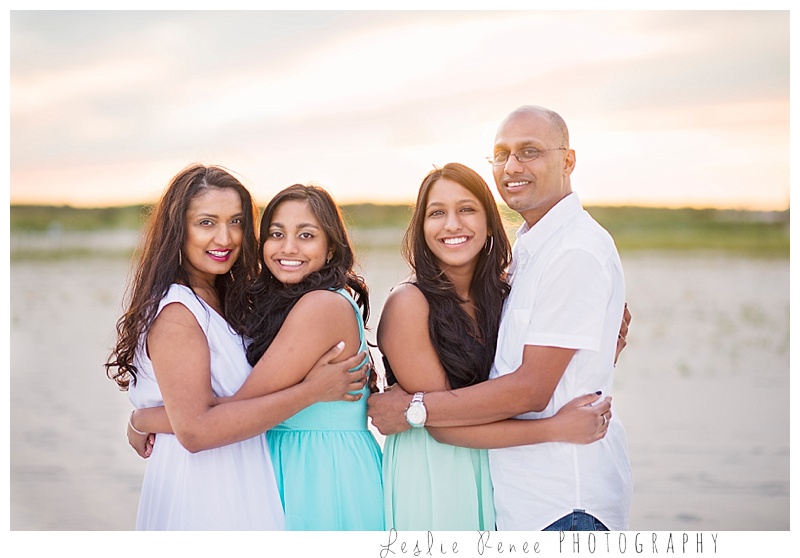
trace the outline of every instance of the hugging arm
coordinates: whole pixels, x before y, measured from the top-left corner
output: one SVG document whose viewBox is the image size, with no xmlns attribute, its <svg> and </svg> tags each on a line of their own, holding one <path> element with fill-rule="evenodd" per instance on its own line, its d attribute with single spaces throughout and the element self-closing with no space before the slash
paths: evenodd
<svg viewBox="0 0 800 558">
<path fill-rule="evenodd" d="M 469 426 L 500 421 L 531 411 L 541 411 L 546 407 L 553 392 L 575 351 L 570 349 L 535 346 L 525 346 L 522 365 L 513 373 L 474 385 L 454 390 L 426 392 L 424 399 L 428 412 L 426 426 Z M 412 399 L 404 390 L 393 389 L 383 394 L 374 394 L 369 401 L 370 415 L 375 426 L 385 435 L 396 433 L 408 428 L 402 415 Z"/>
<path fill-rule="evenodd" d="M 222 400 L 241 400 L 279 391 L 303 382 L 320 383 L 320 401 L 348 400 L 353 401 L 360 399 L 361 394 L 350 394 L 340 391 L 337 384 L 325 390 L 324 380 L 335 373 L 344 374 L 364 360 L 366 352 L 359 352 L 360 342 L 358 324 L 352 306 L 343 296 L 333 291 L 319 290 L 307 293 L 300 298 L 288 315 L 277 335 L 236 394 Z M 347 391 L 358 391 L 364 386 L 368 364 L 350 373 L 353 383 Z M 341 353 L 323 362 L 326 351 L 340 342 L 344 342 L 344 348 Z M 341 361 L 348 359 L 343 366 Z"/>
<path fill-rule="evenodd" d="M 481 424 L 492 416 L 507 418 L 530 411 L 542 411 L 547 405 L 575 350 L 562 348 L 525 345 L 522 365 L 514 372 L 487 382 L 450 393 L 467 399 L 479 397 L 483 394 L 476 389 L 471 393 L 463 393 L 476 387 L 486 392 L 485 399 L 473 401 L 472 405 L 482 404 L 473 416 Z M 563 407 L 553 418 L 555 422 L 554 438 L 537 441 L 563 441 L 575 443 L 588 443 L 602 431 L 597 439 L 604 437 L 610 415 L 610 402 L 605 422 L 599 419 L 598 406 L 587 407 L 582 411 L 577 410 L 585 405 L 572 405 L 587 395 L 577 397 Z M 511 443 L 515 440 L 535 440 L 521 442 L 525 444 L 536 443 L 534 432 L 525 432 L 531 428 L 509 421 L 501 423 L 518 430 L 520 438 L 513 438 L 508 443 L 502 442 L 499 429 L 484 428 L 485 441 L 473 447 L 505 447 L 522 444 Z M 615 363 L 625 346 L 631 316 L 626 303 L 616 343 Z M 447 409 L 437 406 L 432 418 L 430 412 L 428 424 L 445 426 L 458 425 L 459 420 L 448 424 Z M 447 400 L 444 394 L 426 394 L 426 400 L 433 400 L 435 406 L 437 397 L 452 405 L 463 405 L 463 401 Z M 532 389 L 528 397 L 520 397 L 516 390 Z M 591 432 L 593 422 L 601 425 L 596 433 Z M 446 443 L 464 445 L 455 441 L 463 438 L 452 438 Z M 444 441 L 439 435 L 431 432 L 437 440 Z M 455 436 L 454 432 L 440 434 L 444 436 Z M 491 393 L 486 385 L 495 389 Z M 505 381 L 506 385 L 494 384 Z"/>
<path fill-rule="evenodd" d="M 432 427 L 470 426 L 495 422 L 533 411 L 539 412 L 545 409 L 577 349 L 525 343 L 520 349 L 522 353 L 517 369 L 500 377 L 476 385 L 449 391 L 438 391 L 426 393 L 424 398 L 428 413 L 426 425 Z M 593 331 L 598 331 L 598 324 L 602 324 L 610 284 L 598 262 L 581 250 L 573 250 L 555 263 L 556 270 L 538 286 L 538 300 L 547 299 L 548 312 L 541 314 L 541 306 L 537 306 L 537 314 L 531 318 L 534 324 L 533 332 L 564 331 L 567 336 L 574 329 L 568 316 L 585 313 Z M 403 414 L 412 397 L 404 391 L 395 389 L 370 398 L 369 405 L 373 423 L 385 436 L 405 429 Z M 623 318 L 620 334 L 624 336 L 630 316 L 628 312 Z M 573 312 L 565 312 L 566 305 L 573 305 Z M 621 350 L 624 344 L 617 343 L 617 350 Z M 550 324 L 559 324 L 552 329 Z"/>
<path fill-rule="evenodd" d="M 311 390 L 301 385 L 293 389 L 249 400 L 217 405 L 211 388 L 209 347 L 206 336 L 191 312 L 181 304 L 173 303 L 166 306 L 154 321 L 147 338 L 147 348 L 151 358 L 169 422 L 180 443 L 191 453 L 244 440 L 258 435 L 284 418 L 285 412 L 294 413 L 313 402 Z M 147 428 L 137 427 L 141 431 Z"/>
<path fill-rule="evenodd" d="M 407 403 L 408 392 L 424 391 L 426 400 L 431 396 L 447 396 L 464 390 L 449 391 L 445 373 L 428 333 L 428 304 L 421 292 L 414 285 L 404 284 L 394 289 L 385 302 L 378 331 L 379 347 L 390 363 L 399 385 L 391 389 L 385 396 L 404 394 L 402 406 L 394 415 L 402 417 Z M 428 427 L 428 431 L 440 442 L 475 448 L 505 447 L 551 441 L 567 441 L 586 444 L 603 436 L 608 425 L 598 416 L 604 412 L 610 413 L 610 399 L 594 407 L 587 406 L 599 398 L 593 394 L 577 398 L 565 406 L 556 417 L 538 420 L 503 420 L 482 425 L 453 428 Z M 400 431 L 409 427 L 403 418 L 395 431 Z M 504 411 L 511 414 L 500 419 L 519 414 L 512 409 Z M 492 380 L 479 385 L 491 384 L 499 380 Z M 372 395 L 371 400 L 384 395 Z M 416 350 L 407 351 L 412 345 Z"/>
<path fill-rule="evenodd" d="M 333 347 L 320 358 L 303 381 L 311 390 L 312 402 L 344 400 L 354 400 L 358 398 L 348 392 L 359 390 L 364 384 L 363 367 L 352 372 L 348 371 L 359 364 L 363 358 L 361 353 L 342 361 L 333 363 L 342 352 L 345 345 L 341 344 Z M 127 436 L 129 444 L 141 457 L 146 458 L 151 454 L 156 433 L 174 433 L 164 406 L 136 409 L 131 413 L 127 427 Z M 214 397 L 214 404 L 219 405 L 227 399 Z"/>
<path fill-rule="evenodd" d="M 147 343 L 165 405 L 160 408 L 136 410 L 130 421 L 137 430 L 147 432 L 174 432 L 182 444 L 190 451 L 198 451 L 240 441 L 258 435 L 314 403 L 320 401 L 346 399 L 355 400 L 360 396 L 347 393 L 362 388 L 365 380 L 362 368 L 350 373 L 349 369 L 361 363 L 364 356 L 357 354 L 342 361 L 337 347 L 328 351 L 308 352 L 316 360 L 296 359 L 294 368 L 288 372 L 296 374 L 296 380 L 278 391 L 252 395 L 250 398 L 219 403 L 212 392 L 210 378 L 210 361 L 207 339 L 189 310 L 182 305 L 173 303 L 165 307 L 154 322 L 148 335 Z M 140 438 L 130 439 L 131 434 L 138 436 L 128 425 L 129 442 L 139 454 L 148 453 Z M 315 369 L 313 373 L 298 374 L 296 366 L 307 366 L 306 370 Z"/>
</svg>

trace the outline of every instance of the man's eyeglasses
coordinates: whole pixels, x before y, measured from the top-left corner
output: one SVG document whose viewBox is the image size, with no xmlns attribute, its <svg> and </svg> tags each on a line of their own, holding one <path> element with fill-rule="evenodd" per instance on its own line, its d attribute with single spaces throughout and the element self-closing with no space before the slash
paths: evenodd
<svg viewBox="0 0 800 558">
<path fill-rule="evenodd" d="M 525 147 L 516 153 L 512 153 L 505 151 L 496 152 L 493 157 L 488 157 L 486 158 L 488 162 L 495 166 L 505 165 L 508 161 L 510 156 L 514 156 L 520 163 L 525 163 L 537 159 L 543 152 L 559 150 L 567 150 L 567 148 L 561 147 L 557 148 L 541 149 L 533 147 Z"/>
</svg>

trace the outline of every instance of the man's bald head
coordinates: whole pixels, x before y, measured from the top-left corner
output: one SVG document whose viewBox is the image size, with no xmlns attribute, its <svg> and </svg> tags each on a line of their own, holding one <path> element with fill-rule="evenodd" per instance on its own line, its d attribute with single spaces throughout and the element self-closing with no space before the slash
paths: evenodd
<svg viewBox="0 0 800 558">
<path fill-rule="evenodd" d="M 553 136 L 558 143 L 558 147 L 569 148 L 569 133 L 566 123 L 562 117 L 554 111 L 541 106 L 531 105 L 525 105 L 516 109 L 507 116 L 500 125 L 498 130 L 502 129 L 506 123 L 520 115 L 525 114 L 535 115 L 545 119 L 549 122 L 552 128 Z"/>
</svg>

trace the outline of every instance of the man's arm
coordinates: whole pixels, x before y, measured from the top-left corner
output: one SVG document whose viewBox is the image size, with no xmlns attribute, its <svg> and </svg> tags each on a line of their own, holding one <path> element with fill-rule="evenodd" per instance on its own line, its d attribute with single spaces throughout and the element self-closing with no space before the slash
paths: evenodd
<svg viewBox="0 0 800 558">
<path fill-rule="evenodd" d="M 494 422 L 532 411 L 542 411 L 548 403 L 578 347 L 597 350 L 593 342 L 599 342 L 608 294 L 609 282 L 600 263 L 593 255 L 581 249 L 574 249 L 548 263 L 548 275 L 536 286 L 538 302 L 535 313 L 530 317 L 533 336 L 525 340 L 520 365 L 512 372 L 480 384 L 452 391 L 426 393 L 424 399 L 427 410 L 426 426 L 466 426 Z M 383 394 L 375 394 L 369 400 L 369 415 L 380 432 L 387 435 L 406 430 L 403 415 L 412 397 L 398 388 Z M 569 340 L 570 348 L 545 345 L 552 337 Z M 580 325 L 573 320 L 576 314 L 582 317 Z"/>
<path fill-rule="evenodd" d="M 576 351 L 572 349 L 525 345 L 522 364 L 512 373 L 480 384 L 449 392 L 434 392 L 426 395 L 426 403 L 429 407 L 426 424 L 432 426 L 463 426 L 493 422 L 513 417 L 526 412 L 544 410 L 569 363 Z"/>
</svg>

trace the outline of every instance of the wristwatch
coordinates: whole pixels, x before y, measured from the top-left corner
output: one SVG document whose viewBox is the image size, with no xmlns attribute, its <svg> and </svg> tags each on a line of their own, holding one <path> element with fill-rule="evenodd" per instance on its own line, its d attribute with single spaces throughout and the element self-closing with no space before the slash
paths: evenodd
<svg viewBox="0 0 800 558">
<path fill-rule="evenodd" d="M 405 413 L 406 418 L 411 427 L 417 428 L 425 426 L 427 415 L 427 411 L 423 401 L 424 392 L 416 392 L 414 395 Z"/>
</svg>

